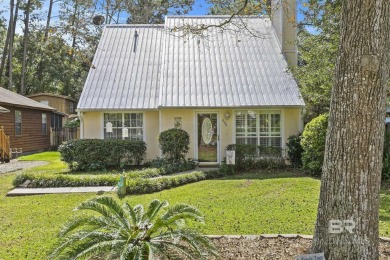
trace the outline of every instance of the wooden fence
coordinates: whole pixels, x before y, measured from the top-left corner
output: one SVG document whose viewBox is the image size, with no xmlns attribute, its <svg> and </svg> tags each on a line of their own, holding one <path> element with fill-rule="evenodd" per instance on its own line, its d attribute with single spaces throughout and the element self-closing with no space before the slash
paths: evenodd
<svg viewBox="0 0 390 260">
<path fill-rule="evenodd" d="M 4 129 L 2 125 L 0 128 L 0 161 L 3 162 L 7 162 L 10 160 L 11 156 L 10 141 L 9 137 L 5 135 Z"/>
<path fill-rule="evenodd" d="M 79 132 L 79 128 L 75 127 L 76 128 L 51 128 L 51 132 L 50 130 L 51 139 L 50 142 L 52 147 L 56 147 L 65 142 L 70 140 L 79 139 L 80 135 Z"/>
</svg>

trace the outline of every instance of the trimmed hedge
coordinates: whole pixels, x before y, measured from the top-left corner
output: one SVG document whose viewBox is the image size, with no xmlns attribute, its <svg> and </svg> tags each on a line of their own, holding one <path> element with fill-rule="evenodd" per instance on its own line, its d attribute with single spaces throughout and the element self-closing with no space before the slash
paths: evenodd
<svg viewBox="0 0 390 260">
<path fill-rule="evenodd" d="M 284 167 L 285 165 L 284 159 L 281 148 L 267 147 L 249 144 L 231 144 L 226 147 L 226 150 L 235 150 L 235 165 L 231 165 L 227 166 L 234 169 L 232 170 L 242 170 L 263 169 L 267 169 L 271 168 L 274 169 Z"/>
<path fill-rule="evenodd" d="M 40 187 L 40 188 L 49 187 L 72 187 L 95 186 L 115 186 L 118 182 L 121 175 L 120 173 L 112 174 L 103 174 L 85 175 L 63 174 L 52 174 L 44 173 L 40 174 L 34 173 L 23 173 L 16 176 L 13 182 L 13 186 L 19 186 L 29 179 L 29 187 L 35 188 Z M 159 177 L 161 172 L 159 169 L 150 168 L 148 169 L 132 171 L 125 173 L 126 178 L 152 178 Z"/>
<path fill-rule="evenodd" d="M 186 184 L 197 182 L 202 180 L 216 178 L 225 176 L 226 175 L 218 170 L 208 171 L 207 172 L 197 171 L 190 173 L 186 174 L 182 174 L 175 176 L 169 176 L 153 179 L 144 179 L 140 178 L 134 179 L 126 179 L 126 191 L 127 195 L 138 194 L 144 194 L 158 192 L 164 190 L 182 186 Z"/>
<path fill-rule="evenodd" d="M 196 164 L 195 162 L 191 160 L 185 161 L 177 161 L 179 162 L 168 161 L 162 158 L 158 158 L 151 161 L 145 163 L 145 166 L 160 169 L 160 174 L 162 175 L 166 175 L 181 172 L 188 171 L 192 170 L 196 168 Z"/>
<path fill-rule="evenodd" d="M 159 147 L 160 147 L 163 155 L 167 160 L 175 162 L 185 161 L 185 155 L 189 152 L 190 136 L 185 130 L 173 128 L 161 132 L 158 138 L 159 143 Z"/>
<path fill-rule="evenodd" d="M 98 175 L 84 176 L 65 174 L 51 174 L 43 173 L 45 174 L 27 173 L 23 173 L 16 176 L 12 184 L 16 187 L 21 185 L 28 180 L 30 180 L 29 187 L 33 188 L 58 187 L 74 187 L 97 186 L 114 186 L 118 183 L 120 175 Z"/>
<path fill-rule="evenodd" d="M 70 170 L 85 171 L 92 171 L 108 169 L 118 169 L 135 164 L 138 165 L 145 159 L 146 153 L 146 143 L 138 140 L 113 140 L 91 139 L 82 139 L 78 140 L 71 140 L 59 146 L 58 150 L 61 154 L 61 158 L 68 166 Z"/>
</svg>

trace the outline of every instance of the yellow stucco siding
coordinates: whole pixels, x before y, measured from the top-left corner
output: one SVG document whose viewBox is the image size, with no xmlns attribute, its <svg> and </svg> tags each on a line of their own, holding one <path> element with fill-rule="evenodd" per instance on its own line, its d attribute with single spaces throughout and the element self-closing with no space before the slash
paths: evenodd
<svg viewBox="0 0 390 260">
<path fill-rule="evenodd" d="M 195 129 L 194 122 L 194 110 L 192 109 L 162 109 L 161 111 L 160 109 L 161 117 L 161 121 L 160 125 L 161 127 L 161 131 L 164 131 L 175 127 L 175 118 L 180 116 L 181 120 L 181 128 L 187 132 L 189 132 L 188 133 L 190 137 L 190 150 L 187 156 L 189 158 L 193 158 L 195 157 L 194 150 L 194 146 L 195 142 L 194 137 L 194 127 Z"/>
<path fill-rule="evenodd" d="M 303 123 L 301 113 L 302 113 L 302 109 L 285 109 L 283 110 L 284 118 L 284 137 L 283 142 L 282 142 L 284 146 L 287 142 L 288 137 L 289 137 L 302 131 L 303 131 Z"/>
<path fill-rule="evenodd" d="M 83 139 L 98 139 L 102 138 L 103 134 L 102 121 L 103 120 L 101 112 L 94 112 L 88 111 L 86 112 L 82 112 L 81 119 L 81 126 L 80 124 L 81 130 L 81 134 Z"/>
<path fill-rule="evenodd" d="M 150 160 L 155 159 L 155 158 L 160 156 L 160 150 L 158 145 L 159 125 L 159 112 L 157 111 L 148 111 L 144 114 L 145 118 L 144 125 L 145 135 L 145 139 L 147 146 L 147 155 L 146 160 Z"/>
<path fill-rule="evenodd" d="M 181 118 L 181 125 L 182 129 L 188 132 L 190 136 L 190 150 L 187 156 L 189 158 L 197 158 L 197 150 L 195 146 L 197 137 L 195 135 L 197 131 L 196 122 L 196 113 L 201 112 L 205 113 L 210 112 L 215 112 L 218 114 L 219 130 L 219 144 L 220 152 L 219 159 L 223 160 L 226 155 L 226 146 L 235 142 L 235 109 L 162 109 L 159 111 L 148 111 L 144 112 L 144 122 L 145 140 L 147 144 L 147 160 L 151 160 L 161 155 L 158 145 L 158 136 L 160 132 L 175 127 L 175 118 Z M 301 113 L 303 109 L 297 108 L 290 108 L 286 109 L 272 109 L 281 111 L 282 117 L 282 144 L 284 148 L 288 137 L 301 131 L 303 126 Z M 88 112 L 83 112 L 82 118 L 83 124 L 82 123 L 83 138 L 103 138 L 103 112 Z M 230 116 L 226 120 L 226 114 Z M 253 109 L 257 111 L 262 109 Z M 128 111 L 120 111 L 125 113 Z"/>
</svg>

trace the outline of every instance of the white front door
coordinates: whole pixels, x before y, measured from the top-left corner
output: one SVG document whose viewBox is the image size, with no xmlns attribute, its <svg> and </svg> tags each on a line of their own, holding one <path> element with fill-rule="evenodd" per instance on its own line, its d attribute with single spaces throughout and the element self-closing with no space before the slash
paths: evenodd
<svg viewBox="0 0 390 260">
<path fill-rule="evenodd" d="M 199 112 L 196 114 L 197 124 L 197 139 L 196 137 L 197 143 L 197 158 L 199 162 L 203 164 L 212 163 L 219 163 L 219 133 L 218 114 L 214 112 L 215 113 L 205 112 Z"/>
</svg>

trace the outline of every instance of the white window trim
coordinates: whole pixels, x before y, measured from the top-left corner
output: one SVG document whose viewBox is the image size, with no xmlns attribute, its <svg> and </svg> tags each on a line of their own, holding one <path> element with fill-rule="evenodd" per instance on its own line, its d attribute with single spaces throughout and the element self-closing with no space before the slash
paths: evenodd
<svg viewBox="0 0 390 260">
<path fill-rule="evenodd" d="M 104 120 L 104 114 L 109 113 L 113 114 L 117 113 L 121 113 L 122 115 L 122 123 L 124 119 L 124 114 L 128 114 L 135 113 L 142 114 L 143 118 L 142 131 L 143 129 L 143 137 L 142 141 L 146 142 L 146 129 L 145 125 L 146 125 L 145 115 L 145 111 L 120 111 L 115 110 L 111 111 L 102 111 L 101 114 L 101 135 L 100 134 L 102 140 L 104 140 L 105 129 Z M 122 139 L 118 139 L 120 140 L 124 140 L 122 136 Z"/>
<path fill-rule="evenodd" d="M 281 144 L 280 148 L 285 149 L 285 141 L 284 143 L 285 137 L 285 133 L 284 128 L 285 130 L 284 110 L 282 109 L 271 109 L 273 108 L 265 109 L 258 109 L 253 108 L 255 109 L 241 109 L 233 110 L 233 127 L 232 134 L 233 132 L 232 139 L 233 139 L 231 143 L 236 144 L 237 137 L 236 126 L 236 113 L 239 112 L 247 113 L 250 110 L 255 111 L 258 119 L 256 123 L 257 125 L 257 134 L 256 138 L 259 138 L 259 119 L 258 115 L 262 113 L 269 114 L 271 113 L 269 112 L 278 112 L 280 115 L 280 132 Z M 242 138 L 247 138 L 247 136 L 242 136 Z M 266 136 L 269 137 L 271 136 Z"/>
</svg>

